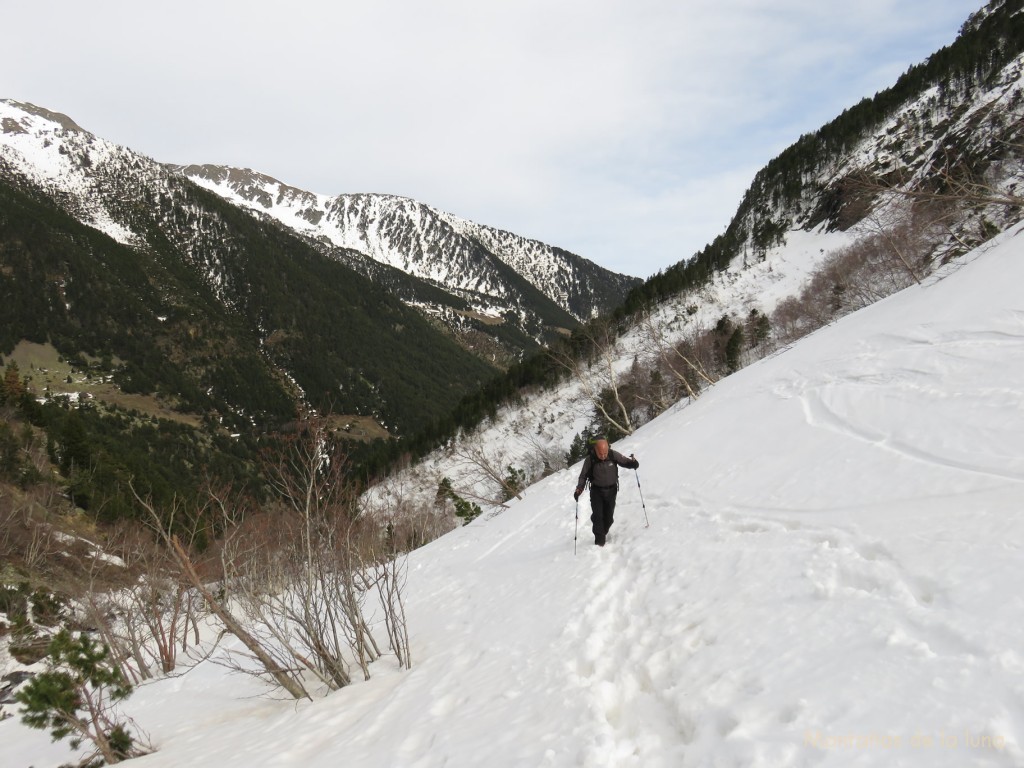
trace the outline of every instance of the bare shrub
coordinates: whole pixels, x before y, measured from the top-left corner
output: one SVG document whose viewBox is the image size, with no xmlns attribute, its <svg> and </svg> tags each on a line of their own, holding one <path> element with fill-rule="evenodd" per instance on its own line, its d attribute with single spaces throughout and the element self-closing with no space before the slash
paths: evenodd
<svg viewBox="0 0 1024 768">
<path fill-rule="evenodd" d="M 541 441 L 538 436 L 532 434 L 524 437 L 522 441 L 519 463 L 525 470 L 531 484 L 567 467 L 564 451 L 554 444 L 546 444 Z"/>
<path fill-rule="evenodd" d="M 370 625 L 366 605 L 368 598 L 380 596 L 385 626 L 400 664 L 407 667 L 410 659 L 401 596 L 401 565 L 387 565 L 395 559 L 383 524 L 361 515 L 356 496 L 344 477 L 344 457 L 332 446 L 322 421 L 311 419 L 281 453 L 266 463 L 265 474 L 275 493 L 275 501 L 255 509 L 247 499 L 220 492 L 211 493 L 209 508 L 217 512 L 221 537 L 210 553 L 219 564 L 219 588 L 213 590 L 200 576 L 194 557 L 164 525 L 164 532 L 184 573 L 228 631 L 238 636 L 247 650 L 232 663 L 243 671 L 253 668 L 243 660 L 255 662 L 255 674 L 271 679 L 295 698 L 311 697 L 316 689 L 334 690 L 351 683 L 353 665 L 368 679 L 371 664 L 382 655 Z"/>
<path fill-rule="evenodd" d="M 467 441 L 461 443 L 452 449 L 451 454 L 456 461 L 454 467 L 456 476 L 453 487 L 459 496 L 475 501 L 499 507 L 512 498 L 522 499 L 522 483 L 510 456 L 501 456 L 479 444 Z"/>
<path fill-rule="evenodd" d="M 412 663 L 407 622 L 402 595 L 404 591 L 407 575 L 406 559 L 395 553 L 387 553 L 382 557 L 374 558 L 372 567 L 373 583 L 376 588 L 383 614 L 390 645 L 400 666 L 406 669 L 411 669 Z"/>
<path fill-rule="evenodd" d="M 780 343 L 788 343 L 849 313 L 870 305 L 921 280 L 932 267 L 934 255 L 945 237 L 944 214 L 940 206 L 913 206 L 905 202 L 889 206 L 866 217 L 859 230 L 865 234 L 853 243 L 827 255 L 799 295 L 780 302 L 772 316 L 771 322 Z"/>
<path fill-rule="evenodd" d="M 872 263 L 876 270 L 886 273 L 896 290 L 906 286 L 906 275 L 919 284 L 930 268 L 930 264 L 937 247 L 949 231 L 947 224 L 951 214 L 950 207 L 935 201 L 925 201 L 915 204 L 908 200 L 897 198 L 877 207 L 858 225 L 857 230 L 866 234 L 865 243 L 875 251 Z M 900 272 L 905 276 L 900 279 Z"/>
<path fill-rule="evenodd" d="M 456 525 L 452 514 L 435 503 L 426 503 L 413 497 L 404 483 L 393 479 L 377 487 L 374 493 L 365 495 L 360 501 L 364 516 L 377 521 L 384 527 L 384 538 L 389 552 L 397 554 L 411 551 L 453 530 Z"/>
<path fill-rule="evenodd" d="M 159 674 L 170 674 L 177 669 L 179 654 L 200 643 L 199 622 L 206 614 L 205 604 L 194 588 L 181 578 L 181 571 L 171 553 L 154 539 L 152 533 L 135 524 L 125 523 L 109 537 L 108 549 L 118 552 L 126 572 L 132 576 L 132 583 L 120 588 L 112 588 L 104 565 L 95 559 L 88 559 L 80 565 L 90 585 L 81 601 L 90 625 L 96 628 L 112 651 L 112 658 L 126 678 L 136 683 Z"/>
<path fill-rule="evenodd" d="M 271 649 L 264 646 L 259 637 L 247 627 L 245 621 L 235 616 L 227 593 L 211 587 L 207 580 L 203 578 L 193 552 L 182 543 L 177 534 L 173 533 L 180 510 L 176 505 L 166 514 L 161 514 L 148 502 L 135 494 L 137 500 L 147 511 L 154 526 L 173 555 L 182 575 L 202 596 L 211 612 L 220 620 L 226 631 L 236 636 L 256 661 L 263 675 L 267 676 L 296 699 L 309 696 L 292 668 L 280 664 Z"/>
<path fill-rule="evenodd" d="M 335 536 L 343 535 L 335 526 L 303 525 L 304 521 L 286 518 L 272 520 L 252 539 L 239 538 L 235 541 L 244 545 L 234 551 L 230 561 L 232 568 L 230 581 L 235 585 L 234 596 L 255 632 L 260 630 L 265 646 L 278 656 L 279 663 L 308 671 L 330 690 L 348 685 L 352 678 L 346 652 L 351 645 L 366 677 L 368 664 L 379 654 L 370 655 L 360 593 L 354 584 L 352 564 L 336 560 Z M 327 536 L 327 547 L 310 540 L 310 533 Z"/>
<path fill-rule="evenodd" d="M 663 410 L 676 401 L 679 390 L 692 399 L 698 398 L 703 388 L 714 384 L 717 379 L 713 373 L 714 367 L 711 347 L 701 339 L 707 332 L 697 323 L 689 325 L 687 332 L 680 337 L 670 338 L 664 323 L 656 321 L 653 315 L 647 313 L 642 320 L 640 326 L 642 330 L 641 348 L 654 362 L 654 367 L 660 379 L 674 381 L 678 388 L 668 388 L 652 376 L 656 389 L 646 397 L 655 407 Z"/>
<path fill-rule="evenodd" d="M 606 323 L 595 322 L 578 331 L 579 344 L 574 348 L 548 352 L 552 359 L 579 383 L 590 403 L 603 421 L 623 436 L 630 434 L 635 430 L 631 409 L 624 399 L 622 389 L 622 374 L 616 370 L 617 358 L 617 347 L 614 329 Z"/>
<path fill-rule="evenodd" d="M 791 343 L 800 338 L 811 330 L 808 326 L 807 319 L 801 299 L 794 296 L 784 298 L 778 303 L 772 315 L 772 322 L 776 337 L 780 343 L 785 344 Z"/>
<path fill-rule="evenodd" d="M 1020 143 L 1018 132 L 1016 140 L 996 140 L 994 144 L 1005 157 L 1001 162 L 990 164 L 990 174 L 979 174 L 965 158 L 946 151 L 931 168 L 925 183 L 899 172 L 884 180 L 863 173 L 851 179 L 852 183 L 872 194 L 904 199 L 915 202 L 951 204 L 958 208 L 978 206 L 997 206 L 1012 209 L 1024 208 L 1024 197 L 1015 183 L 1003 184 L 998 177 L 1000 169 L 1005 180 L 1020 178 L 1024 153 L 1024 143 Z"/>
</svg>

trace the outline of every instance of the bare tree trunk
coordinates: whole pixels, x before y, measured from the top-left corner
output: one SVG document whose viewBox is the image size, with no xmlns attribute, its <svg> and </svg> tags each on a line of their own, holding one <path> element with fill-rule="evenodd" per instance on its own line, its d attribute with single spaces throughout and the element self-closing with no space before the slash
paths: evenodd
<svg viewBox="0 0 1024 768">
<path fill-rule="evenodd" d="M 409 639 L 403 600 L 401 596 L 405 578 L 404 559 L 400 562 L 398 558 L 378 563 L 375 568 L 376 576 L 375 581 L 379 597 L 384 613 L 384 619 L 391 646 L 401 667 L 411 670 L 412 662 L 409 647 Z"/>
<path fill-rule="evenodd" d="M 687 346 L 682 338 L 673 343 L 667 339 L 664 329 L 655 325 L 652 314 L 647 312 L 641 324 L 645 331 L 645 338 L 648 348 L 662 365 L 682 386 L 691 400 L 697 399 L 701 393 L 699 387 L 694 385 L 688 373 L 693 375 L 708 386 L 714 385 L 717 380 L 708 372 L 706 367 L 697 357 L 686 352 Z M 701 333 L 701 329 L 697 328 L 686 334 L 686 340 L 693 341 Z"/>
<path fill-rule="evenodd" d="M 227 630 L 236 636 L 261 664 L 269 675 L 294 698 L 309 698 L 307 693 L 293 678 L 290 672 L 280 667 L 274 659 L 265 651 L 260 643 L 237 621 L 226 607 L 220 603 L 206 587 L 196 571 L 190 558 L 181 545 L 176 536 L 172 536 L 170 542 L 176 556 L 186 575 L 192 584 L 203 596 L 212 611 L 221 621 Z"/>
<path fill-rule="evenodd" d="M 614 371 L 616 345 L 611 329 L 604 325 L 587 327 L 582 333 L 589 347 L 589 356 L 586 350 L 577 358 L 572 351 L 548 351 L 549 357 L 569 374 L 581 387 L 594 408 L 606 422 L 624 434 L 631 434 L 635 429 L 628 407 L 624 404 L 619 387 L 620 378 Z M 605 390 L 610 391 L 616 406 L 614 413 L 606 407 L 602 395 Z M 598 372 L 594 373 L 589 361 L 595 359 L 599 360 Z"/>
<path fill-rule="evenodd" d="M 506 498 L 513 498 L 522 499 L 522 492 L 509 484 L 499 467 L 501 463 L 497 458 L 489 454 L 482 446 L 464 443 L 452 452 L 454 458 L 461 460 L 463 466 L 471 467 L 473 471 L 469 476 L 463 478 L 472 482 L 481 478 L 506 494 Z M 488 504 L 502 504 L 500 498 L 491 498 L 480 495 L 468 490 L 464 491 L 460 488 L 459 495 L 470 497 Z"/>
</svg>

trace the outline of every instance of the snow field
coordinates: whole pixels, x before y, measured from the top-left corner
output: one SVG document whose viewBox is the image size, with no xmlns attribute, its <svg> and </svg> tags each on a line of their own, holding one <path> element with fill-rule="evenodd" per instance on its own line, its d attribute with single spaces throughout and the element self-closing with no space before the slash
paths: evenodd
<svg viewBox="0 0 1024 768">
<path fill-rule="evenodd" d="M 272 700 L 253 682 L 207 661 L 183 676 L 141 687 L 125 707 L 161 748 L 139 766 L 481 766 L 929 766 L 1016 766 L 1024 763 L 1024 656 L 1019 648 L 1024 606 L 1018 587 L 1024 539 L 1024 315 L 1018 296 L 1024 273 L 1024 240 L 1020 226 L 943 278 L 900 293 L 718 383 L 693 404 L 668 412 L 614 447 L 642 462 L 638 474 L 623 470 L 615 524 L 605 548 L 593 546 L 585 503 L 580 505 L 578 553 L 574 555 L 576 467 L 547 477 L 501 514 L 489 514 L 411 554 L 406 595 L 414 668 L 402 673 L 386 658 L 372 678 L 310 703 Z M 0 722 L 0 764 L 43 767 L 61 762 L 43 734 Z M 651 527 L 646 528 L 635 477 L 640 479 Z"/>
</svg>

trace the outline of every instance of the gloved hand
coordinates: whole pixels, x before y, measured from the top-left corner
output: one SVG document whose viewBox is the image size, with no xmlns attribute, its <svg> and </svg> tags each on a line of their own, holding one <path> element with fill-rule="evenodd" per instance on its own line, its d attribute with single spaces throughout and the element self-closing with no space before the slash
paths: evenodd
<svg viewBox="0 0 1024 768">
<path fill-rule="evenodd" d="M 582 493 L 582 489 L 577 488 L 574 492 L 573 495 L 575 501 L 578 501 L 579 497 Z"/>
</svg>

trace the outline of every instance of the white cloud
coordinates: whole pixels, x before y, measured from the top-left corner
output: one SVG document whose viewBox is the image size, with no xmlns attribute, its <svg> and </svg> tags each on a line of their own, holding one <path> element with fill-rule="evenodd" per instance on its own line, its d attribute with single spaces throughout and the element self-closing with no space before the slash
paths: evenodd
<svg viewBox="0 0 1024 768">
<path fill-rule="evenodd" d="M 68 113 L 87 129 L 168 162 L 221 162 L 253 167 L 295 185 L 326 193 L 373 191 L 406 194 L 472 219 L 550 241 L 620 270 L 646 276 L 695 252 L 725 226 L 753 172 L 802 132 L 813 130 L 862 97 L 891 84 L 896 74 L 951 40 L 976 3 L 963 0 L 872 0 L 842 4 L 805 0 L 686 0 L 516 1 L 246 2 L 182 2 L 161 6 L 123 2 L 20 4 L 5 11 L 7 35 L 0 57 L 0 94 Z"/>
</svg>

